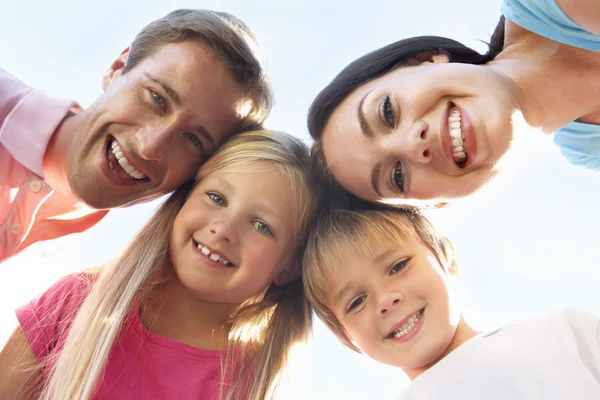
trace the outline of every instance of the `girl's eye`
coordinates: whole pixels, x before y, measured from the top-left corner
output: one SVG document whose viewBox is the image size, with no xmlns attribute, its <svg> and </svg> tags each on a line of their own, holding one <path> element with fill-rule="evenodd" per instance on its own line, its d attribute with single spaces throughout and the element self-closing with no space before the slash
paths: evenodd
<svg viewBox="0 0 600 400">
<path fill-rule="evenodd" d="M 396 274 L 401 272 L 405 269 L 408 262 L 408 259 L 407 259 L 396 262 L 397 263 L 393 264 L 390 270 L 390 274 Z"/>
<path fill-rule="evenodd" d="M 200 148 L 202 151 L 204 147 L 201 140 L 195 135 L 191 133 L 185 133 L 184 135 L 187 137 L 194 146 Z"/>
<path fill-rule="evenodd" d="M 400 162 L 398 162 L 395 166 L 392 171 L 392 184 L 400 193 L 404 193 L 404 178 L 403 173 L 402 166 Z"/>
<path fill-rule="evenodd" d="M 390 128 L 394 128 L 395 123 L 394 112 L 391 102 L 390 98 L 389 96 L 385 96 L 380 106 L 380 112 L 383 119 Z"/>
<path fill-rule="evenodd" d="M 165 99 L 159 94 L 155 91 L 150 89 L 151 94 L 153 97 L 156 103 L 162 108 L 163 112 L 166 112 L 167 110 L 167 104 Z"/>
<path fill-rule="evenodd" d="M 359 307 L 364 301 L 365 300 L 365 296 L 362 296 L 358 297 L 353 300 L 352 301 L 348 307 L 347 312 L 351 312 L 352 311 Z"/>
<path fill-rule="evenodd" d="M 225 206 L 228 204 L 227 203 L 224 197 L 217 193 L 212 192 L 208 192 L 207 195 L 208 198 L 214 203 L 220 206 Z"/>
<path fill-rule="evenodd" d="M 271 229 L 267 224 L 263 222 L 258 220 L 259 221 L 255 221 L 252 223 L 253 225 L 260 233 L 272 236 L 274 236 L 274 235 Z"/>
</svg>

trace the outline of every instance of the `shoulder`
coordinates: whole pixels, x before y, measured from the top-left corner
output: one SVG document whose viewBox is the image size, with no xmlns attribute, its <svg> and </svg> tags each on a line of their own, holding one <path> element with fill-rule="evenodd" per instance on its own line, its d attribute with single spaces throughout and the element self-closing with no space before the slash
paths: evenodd
<svg viewBox="0 0 600 400">
<path fill-rule="evenodd" d="M 31 87 L 27 85 L 20 80 L 9 73 L 0 67 L 0 126 L 2 125 L 1 121 L 3 121 L 16 105 L 25 97 L 34 90 Z"/>
<path fill-rule="evenodd" d="M 64 277 L 50 287 L 42 294 L 24 306 L 16 310 L 16 315 L 21 329 L 36 357 L 39 361 L 49 355 L 59 342 L 65 338 L 68 332 L 68 328 L 92 287 L 97 275 L 92 273 L 79 273 Z"/>
<path fill-rule="evenodd" d="M 571 20 L 584 29 L 600 36 L 600 5 L 597 0 L 556 0 L 556 3 L 561 9 Z"/>
</svg>

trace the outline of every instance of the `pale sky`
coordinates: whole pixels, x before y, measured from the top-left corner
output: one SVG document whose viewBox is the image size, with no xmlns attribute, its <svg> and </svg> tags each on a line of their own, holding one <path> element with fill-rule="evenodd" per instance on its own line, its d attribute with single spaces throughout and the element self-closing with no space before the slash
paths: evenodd
<svg viewBox="0 0 600 400">
<path fill-rule="evenodd" d="M 314 0 L 302 1 L 154 1 L 146 0 L 90 2 L 59 0 L 4 2 L 0 16 L 0 65 L 27 83 L 58 96 L 73 98 L 86 107 L 100 94 L 101 77 L 111 62 L 145 24 L 177 8 L 201 7 L 232 13 L 246 22 L 256 33 L 269 59 L 269 71 L 276 95 L 276 105 L 267 127 L 295 134 L 309 142 L 305 121 L 307 108 L 313 98 L 347 63 L 370 50 L 411 35 L 437 34 L 454 38 L 481 51 L 500 14 L 500 0 L 482 1 L 455 0 L 333 1 Z M 466 317 L 476 328 L 485 329 L 557 308 L 572 306 L 600 315 L 598 237 L 594 227 L 599 226 L 600 175 L 567 165 L 553 145 L 550 137 L 539 139 L 533 130 L 523 129 L 523 140 L 513 154 L 509 170 L 476 196 L 429 215 L 457 247 Z M 16 325 L 13 309 L 34 297 L 62 275 L 102 263 L 115 256 L 152 213 L 156 203 L 111 212 L 101 223 L 86 233 L 32 246 L 29 250 L 0 265 L 0 344 L 4 342 Z M 307 350 L 303 352 L 303 382 L 291 387 L 297 399 L 394 399 L 409 382 L 399 369 L 382 365 L 343 348 L 319 322 Z"/>
</svg>

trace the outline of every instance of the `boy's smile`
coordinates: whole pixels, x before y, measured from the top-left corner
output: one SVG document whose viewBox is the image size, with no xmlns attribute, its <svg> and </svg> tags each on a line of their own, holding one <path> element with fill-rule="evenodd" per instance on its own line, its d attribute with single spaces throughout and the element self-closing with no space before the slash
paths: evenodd
<svg viewBox="0 0 600 400">
<path fill-rule="evenodd" d="M 381 240 L 371 240 L 372 254 L 348 254 L 344 260 L 338 260 L 330 276 L 330 283 L 327 290 L 330 307 L 343 326 L 350 340 L 364 353 L 377 361 L 402 368 L 405 372 L 426 367 L 443 356 L 453 341 L 461 314 L 454 301 L 454 292 L 449 274 L 429 248 L 416 240 L 396 244 L 389 240 L 383 244 Z"/>
</svg>

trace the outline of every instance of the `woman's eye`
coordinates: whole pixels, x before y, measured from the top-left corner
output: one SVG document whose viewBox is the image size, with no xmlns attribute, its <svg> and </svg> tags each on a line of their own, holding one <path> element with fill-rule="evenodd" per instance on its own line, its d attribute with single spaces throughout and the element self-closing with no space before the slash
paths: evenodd
<svg viewBox="0 0 600 400">
<path fill-rule="evenodd" d="M 399 261 L 393 265 L 392 266 L 390 270 L 391 275 L 392 274 L 396 274 L 401 272 L 405 269 L 408 262 L 408 259 L 400 261 Z"/>
<path fill-rule="evenodd" d="M 195 135 L 191 133 L 185 133 L 184 135 L 187 137 L 194 146 L 199 148 L 203 150 L 204 147 L 201 140 Z"/>
<path fill-rule="evenodd" d="M 274 235 L 270 227 L 265 223 L 261 221 L 255 221 L 254 220 L 253 225 L 259 232 L 267 235 L 274 236 Z"/>
<path fill-rule="evenodd" d="M 227 204 L 225 198 L 217 193 L 209 192 L 208 194 L 207 192 L 207 197 L 214 203 L 220 206 L 224 206 Z"/>
<path fill-rule="evenodd" d="M 166 112 L 167 110 L 167 104 L 165 99 L 159 94 L 155 91 L 154 90 L 150 90 L 151 93 L 156 103 L 162 108 L 163 112 Z"/>
<path fill-rule="evenodd" d="M 397 188 L 400 193 L 404 193 L 404 178 L 403 173 L 402 166 L 400 162 L 398 162 L 394 168 L 392 172 L 392 185 L 396 188 Z"/>
<path fill-rule="evenodd" d="M 352 301 L 348 307 L 347 311 L 350 312 L 354 310 L 358 307 L 364 302 L 365 296 L 361 296 L 359 297 L 358 297 L 353 300 Z"/>
<path fill-rule="evenodd" d="M 390 128 L 393 128 L 395 124 L 394 111 L 392 106 L 391 101 L 389 96 L 385 96 L 381 104 L 381 110 L 380 110 L 382 117 L 387 124 Z"/>
</svg>

